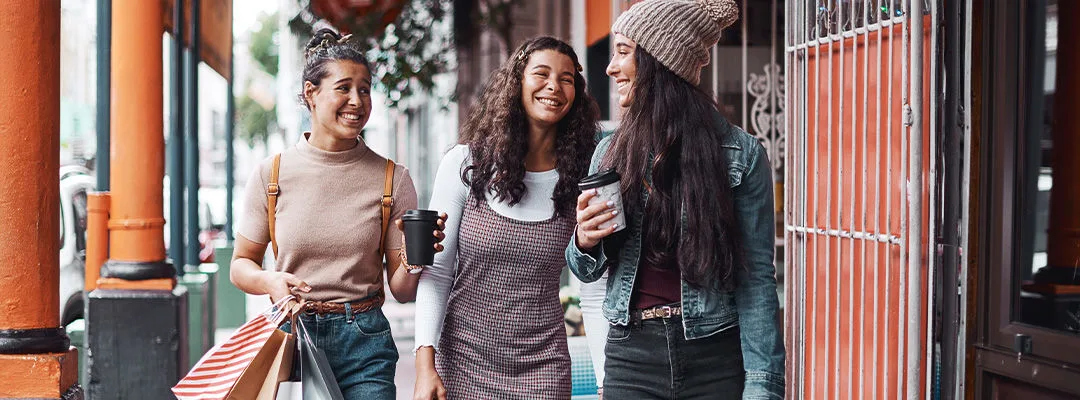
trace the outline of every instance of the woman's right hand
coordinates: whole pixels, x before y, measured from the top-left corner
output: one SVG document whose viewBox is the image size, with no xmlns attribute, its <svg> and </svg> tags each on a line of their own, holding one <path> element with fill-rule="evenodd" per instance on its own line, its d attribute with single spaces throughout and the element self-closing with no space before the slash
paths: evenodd
<svg viewBox="0 0 1080 400">
<path fill-rule="evenodd" d="M 614 203 L 610 201 L 606 203 L 600 202 L 589 206 L 589 200 L 597 195 L 596 189 L 591 189 L 583 192 L 578 196 L 576 217 L 577 221 L 576 234 L 577 244 L 580 249 L 587 251 L 599 244 L 600 240 L 612 234 L 619 228 L 618 223 L 603 229 L 598 228 L 601 224 L 613 219 L 618 211 L 613 209 Z"/>
<path fill-rule="evenodd" d="M 434 368 L 422 368 L 417 374 L 414 390 L 413 400 L 446 400 L 447 393 L 440 376 Z"/>
<path fill-rule="evenodd" d="M 292 295 L 299 297 L 299 292 L 307 293 L 311 291 L 311 287 L 304 281 L 300 279 L 291 273 L 275 271 L 263 271 L 263 283 L 264 291 L 270 295 L 272 302 L 276 302 L 281 299 L 287 296 Z"/>
</svg>

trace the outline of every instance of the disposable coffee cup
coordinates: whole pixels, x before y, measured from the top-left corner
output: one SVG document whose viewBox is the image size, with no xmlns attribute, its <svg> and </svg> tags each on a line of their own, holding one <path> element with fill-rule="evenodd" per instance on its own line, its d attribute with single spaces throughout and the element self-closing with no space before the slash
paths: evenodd
<svg viewBox="0 0 1080 400">
<path fill-rule="evenodd" d="M 596 173 L 585 178 L 578 184 L 579 188 L 582 192 L 593 189 L 597 189 L 597 194 L 588 201 L 590 206 L 599 203 L 613 202 L 615 204 L 610 208 L 618 211 L 615 217 L 599 225 L 598 229 L 606 229 L 617 223 L 616 232 L 623 230 L 626 226 L 619 181 L 620 181 L 620 175 L 612 169 L 607 169 Z"/>
<path fill-rule="evenodd" d="M 439 212 L 430 210 L 407 210 L 402 219 L 404 227 L 407 260 L 409 264 L 427 266 L 432 265 L 434 261 L 436 239 L 432 233 L 436 230 L 439 217 Z M 420 273 L 418 268 L 415 273 Z"/>
</svg>

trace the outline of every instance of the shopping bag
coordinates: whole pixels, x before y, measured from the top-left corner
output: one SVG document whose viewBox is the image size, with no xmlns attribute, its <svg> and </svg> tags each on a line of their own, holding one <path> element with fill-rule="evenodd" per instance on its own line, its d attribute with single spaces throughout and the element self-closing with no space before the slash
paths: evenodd
<svg viewBox="0 0 1080 400">
<path fill-rule="evenodd" d="M 293 365 L 293 356 L 296 344 L 294 335 L 280 330 L 276 330 L 239 378 L 227 396 L 227 400 L 275 400 L 279 383 L 288 379 Z"/>
<path fill-rule="evenodd" d="M 285 318 L 297 311 L 299 305 L 291 295 L 280 300 L 268 309 L 243 325 L 227 340 L 208 351 L 172 389 L 178 400 L 224 400 L 245 371 L 263 350 L 269 348 L 276 352 L 280 346 L 267 346 L 267 342 L 272 339 Z"/>
<path fill-rule="evenodd" d="M 287 381 L 279 383 L 279 388 L 276 396 L 276 400 L 303 400 L 302 385 L 301 381 Z"/>
<path fill-rule="evenodd" d="M 327 360 L 325 353 L 314 345 L 302 321 L 298 319 L 299 323 L 294 325 L 299 343 L 300 349 L 300 367 L 302 398 L 306 400 L 345 400 Z"/>
</svg>

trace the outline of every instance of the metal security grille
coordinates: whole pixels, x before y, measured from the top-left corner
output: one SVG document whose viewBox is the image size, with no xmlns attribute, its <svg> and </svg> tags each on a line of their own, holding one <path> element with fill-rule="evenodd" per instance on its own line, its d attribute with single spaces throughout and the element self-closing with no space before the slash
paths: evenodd
<svg viewBox="0 0 1080 400">
<path fill-rule="evenodd" d="M 931 359 L 928 282 L 933 282 L 926 238 L 934 237 L 926 204 L 934 204 L 930 188 L 935 173 L 934 154 L 935 98 L 937 51 L 931 51 L 937 37 L 939 0 L 916 1 L 880 0 L 797 0 L 788 2 L 785 12 L 785 99 L 786 125 L 785 212 L 786 336 L 788 352 L 788 394 L 795 399 L 908 399 L 927 398 Z"/>
</svg>

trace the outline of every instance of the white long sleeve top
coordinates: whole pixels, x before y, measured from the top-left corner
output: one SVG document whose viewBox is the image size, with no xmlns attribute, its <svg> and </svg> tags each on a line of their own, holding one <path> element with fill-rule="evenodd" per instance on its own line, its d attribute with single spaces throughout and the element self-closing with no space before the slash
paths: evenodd
<svg viewBox="0 0 1080 400">
<path fill-rule="evenodd" d="M 415 324 L 415 349 L 424 346 L 433 346 L 437 350 L 443 327 L 449 294 L 452 287 L 457 265 L 459 226 L 470 189 L 461 179 L 462 166 L 470 157 L 467 145 L 457 145 L 444 156 L 437 173 L 428 209 L 447 213 L 448 217 L 445 223 L 443 246 L 444 250 L 435 256 L 434 264 L 423 271 L 417 289 Z M 553 191 L 560 177 L 556 169 L 542 172 L 527 172 L 524 180 L 527 190 L 521 201 L 513 206 L 495 200 L 489 194 L 487 202 L 494 211 L 506 217 L 523 221 L 541 221 L 551 218 L 554 212 Z"/>
</svg>

